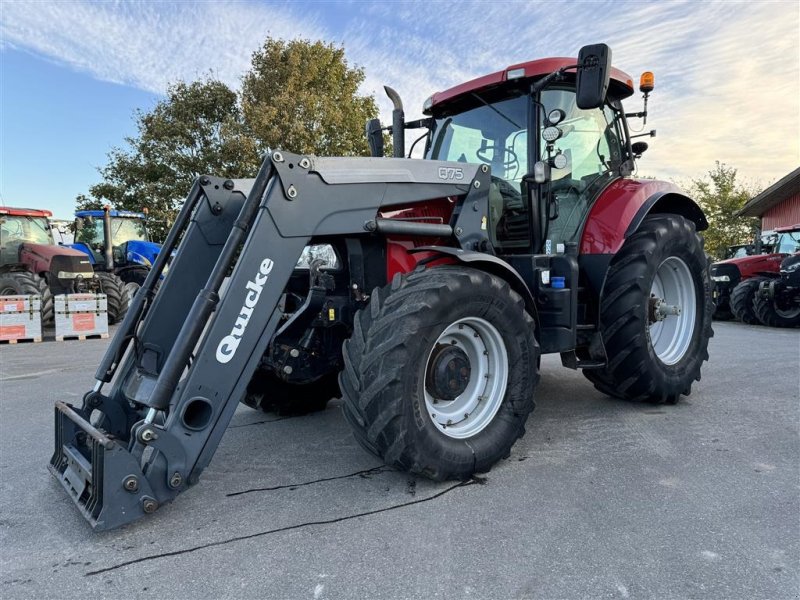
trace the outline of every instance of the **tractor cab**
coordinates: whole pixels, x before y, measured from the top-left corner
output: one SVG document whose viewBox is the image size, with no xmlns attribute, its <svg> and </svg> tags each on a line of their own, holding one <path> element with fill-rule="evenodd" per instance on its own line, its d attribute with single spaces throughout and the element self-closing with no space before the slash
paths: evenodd
<svg viewBox="0 0 800 600">
<path fill-rule="evenodd" d="M 5 208 L 0 211 L 0 264 L 14 264 L 19 262 L 21 249 L 24 244 L 30 244 L 50 246 L 54 244 L 52 233 L 48 220 L 52 213 L 48 211 L 29 209 L 17 209 Z"/>
<path fill-rule="evenodd" d="M 120 210 L 109 210 L 110 248 L 107 248 L 105 214 L 105 210 L 85 210 L 76 212 L 75 228 L 76 232 L 75 239 L 76 247 L 89 254 L 93 264 L 103 264 L 107 262 L 106 253 L 111 250 L 114 264 L 124 264 L 130 261 L 128 255 L 134 256 L 137 262 L 150 265 L 159 246 L 151 242 L 146 226 L 145 213 Z"/>
<path fill-rule="evenodd" d="M 516 65 L 430 96 L 423 109 L 433 120 L 425 155 L 428 159 L 487 164 L 491 169 L 489 232 L 494 246 L 504 253 L 555 253 L 567 244 L 578 242 L 590 207 L 602 191 L 614 180 L 632 174 L 635 155 L 621 101 L 634 93 L 632 80 L 626 73 L 600 64 L 597 69 L 607 69 L 607 93 L 587 106 L 578 87 L 574 58 L 549 58 Z M 645 83 L 641 90 L 648 94 L 652 87 Z M 643 152 L 647 145 L 639 145 L 636 150 Z"/>
</svg>

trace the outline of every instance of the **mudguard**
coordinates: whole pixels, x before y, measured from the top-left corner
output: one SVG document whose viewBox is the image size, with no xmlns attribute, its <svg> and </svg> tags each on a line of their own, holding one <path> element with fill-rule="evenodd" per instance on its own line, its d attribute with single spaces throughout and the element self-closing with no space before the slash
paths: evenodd
<svg viewBox="0 0 800 600">
<path fill-rule="evenodd" d="M 619 179 L 611 184 L 605 189 L 589 211 L 580 242 L 580 254 L 617 254 L 626 238 L 636 231 L 644 218 L 650 213 L 670 213 L 679 214 L 694 222 L 698 232 L 708 228 L 708 223 L 701 208 L 679 188 L 671 183 L 653 180 Z"/>
<path fill-rule="evenodd" d="M 536 308 L 534 298 L 528 286 L 518 272 L 511 267 L 508 263 L 497 257 L 489 254 L 465 250 L 453 247 L 437 246 L 423 246 L 408 250 L 409 253 L 426 252 L 431 252 L 451 257 L 461 263 L 489 272 L 507 281 L 512 288 L 522 296 L 528 310 L 532 315 L 536 316 Z"/>
</svg>

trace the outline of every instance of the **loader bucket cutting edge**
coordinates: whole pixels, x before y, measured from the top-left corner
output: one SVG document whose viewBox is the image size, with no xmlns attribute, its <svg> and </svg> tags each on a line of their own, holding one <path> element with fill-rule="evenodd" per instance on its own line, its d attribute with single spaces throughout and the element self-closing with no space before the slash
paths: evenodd
<svg viewBox="0 0 800 600">
<path fill-rule="evenodd" d="M 50 462 L 49 470 L 60 483 L 95 530 L 103 530 L 117 527 L 145 515 L 145 507 L 154 509 L 154 495 L 135 458 L 114 440 L 96 429 L 71 405 L 58 401 L 55 406 L 55 435 L 56 449 Z M 103 500 L 108 497 L 114 497 L 114 504 L 108 508 Z M 127 494 L 114 494 L 118 489 L 127 489 Z"/>
</svg>

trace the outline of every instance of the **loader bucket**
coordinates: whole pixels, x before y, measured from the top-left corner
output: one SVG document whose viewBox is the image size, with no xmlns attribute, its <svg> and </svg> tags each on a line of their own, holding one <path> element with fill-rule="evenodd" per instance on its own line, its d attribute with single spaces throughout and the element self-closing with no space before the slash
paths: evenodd
<svg viewBox="0 0 800 600">
<path fill-rule="evenodd" d="M 49 465 L 49 469 L 74 501 L 83 515 L 95 530 L 103 530 L 117 527 L 154 511 L 157 506 L 154 495 L 135 458 L 119 443 L 92 426 L 87 417 L 69 405 L 59 401 L 55 407 L 55 451 Z"/>
</svg>

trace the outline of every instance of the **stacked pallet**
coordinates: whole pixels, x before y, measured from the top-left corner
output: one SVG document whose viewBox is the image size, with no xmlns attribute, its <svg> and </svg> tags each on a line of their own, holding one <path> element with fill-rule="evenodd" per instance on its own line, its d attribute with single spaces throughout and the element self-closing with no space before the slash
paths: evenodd
<svg viewBox="0 0 800 600">
<path fill-rule="evenodd" d="M 0 296 L 0 343 L 15 344 L 19 342 L 42 342 L 41 311 L 41 300 L 39 295 L 16 295 L 14 296 Z"/>
<path fill-rule="evenodd" d="M 55 340 L 60 341 L 71 339 L 83 340 L 92 338 L 99 339 L 108 338 L 107 298 L 105 294 L 82 293 L 84 294 L 64 294 L 55 296 L 54 300 L 55 308 Z"/>
</svg>

